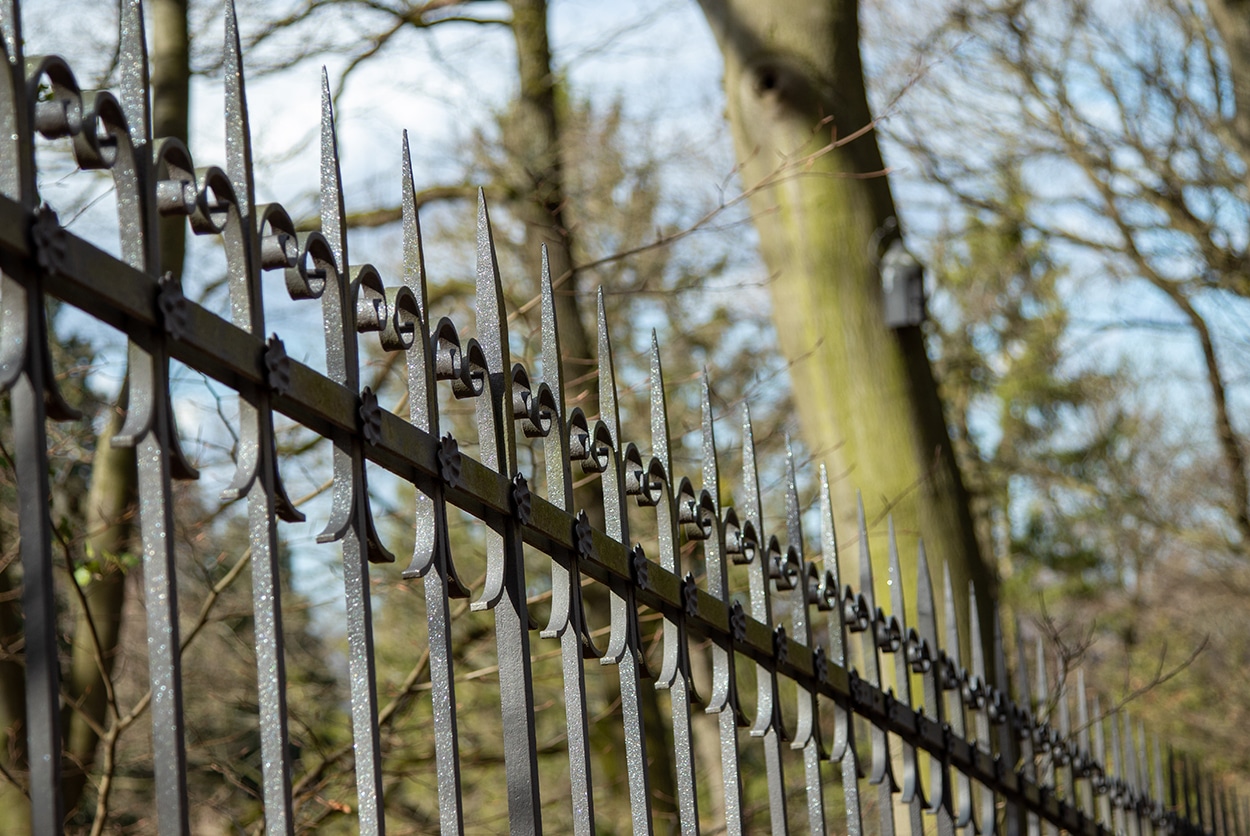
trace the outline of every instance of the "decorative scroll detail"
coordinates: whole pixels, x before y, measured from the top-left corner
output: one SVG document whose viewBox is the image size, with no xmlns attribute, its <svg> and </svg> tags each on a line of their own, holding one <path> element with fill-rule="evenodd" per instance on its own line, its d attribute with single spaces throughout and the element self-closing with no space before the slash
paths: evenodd
<svg viewBox="0 0 1250 836">
<path fill-rule="evenodd" d="M 461 455 L 457 442 L 448 432 L 440 441 L 437 456 L 442 480 L 449 487 L 454 489 L 459 487 L 462 467 Z"/>
<path fill-rule="evenodd" d="M 532 498 L 525 475 L 518 472 L 513 479 L 511 497 L 517 521 L 524 525 L 530 522 L 532 510 Z"/>
<path fill-rule="evenodd" d="M 283 341 L 275 334 L 270 337 L 266 345 L 264 360 L 267 382 L 271 390 L 276 394 L 282 396 L 288 395 L 291 390 L 291 380 L 290 359 L 286 352 Z"/>
<path fill-rule="evenodd" d="M 56 212 L 45 204 L 37 210 L 30 228 L 31 247 L 35 255 L 37 264 L 46 275 L 53 278 L 60 276 L 66 267 L 68 259 L 68 236 L 60 225 Z"/>
<path fill-rule="evenodd" d="M 382 439 L 381 429 L 382 421 L 382 412 L 375 393 L 367 386 L 361 391 L 358 412 L 361 423 L 361 432 L 367 444 L 374 445 L 380 443 Z"/>
<path fill-rule="evenodd" d="M 747 633 L 747 614 L 739 601 L 734 601 L 730 610 L 730 628 L 732 637 L 735 642 L 741 643 L 746 641 Z"/>
</svg>

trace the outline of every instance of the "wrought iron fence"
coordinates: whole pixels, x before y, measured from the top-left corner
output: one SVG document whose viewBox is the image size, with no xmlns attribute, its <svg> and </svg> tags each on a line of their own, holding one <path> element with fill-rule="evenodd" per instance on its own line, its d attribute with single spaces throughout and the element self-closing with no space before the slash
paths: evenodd
<svg viewBox="0 0 1250 836">
<path fill-rule="evenodd" d="M 61 708 L 50 523 L 46 421 L 73 417 L 51 371 L 45 298 L 52 295 L 123 331 L 129 340 L 130 410 L 114 445 L 137 447 L 144 589 L 147 618 L 156 814 L 162 832 L 189 832 L 189 819 L 170 482 L 197 475 L 180 450 L 170 399 L 171 357 L 221 383 L 239 397 L 238 468 L 224 498 L 246 499 L 252 562 L 265 825 L 270 832 L 294 832 L 276 521 L 302 519 L 278 478 L 273 416 L 279 412 L 333 442 L 333 503 L 320 542 L 342 542 L 359 830 L 381 834 L 385 812 L 370 598 L 371 565 L 395 562 L 373 526 L 365 480 L 367 459 L 416 486 L 416 548 L 408 568 L 373 570 L 421 582 L 426 599 L 439 818 L 444 831 L 464 830 L 450 600 L 473 594 L 458 575 L 448 536 L 448 503 L 479 519 L 488 531 L 486 583 L 471 608 L 494 613 L 509 823 L 512 833 L 542 831 L 524 543 L 550 557 L 551 616 L 540 636 L 560 643 L 574 831 L 595 831 L 584 664 L 616 665 L 624 730 L 633 831 L 652 833 L 652 802 L 641 695 L 650 686 L 669 691 L 679 828 L 693 834 L 699 826 L 692 711 L 718 715 L 722 787 L 727 831 L 743 833 L 741 753 L 751 746 L 764 750 L 772 831 L 932 832 L 1245 833 L 1243 806 L 1134 729 L 1122 712 L 1103 717 L 1081 681 L 1052 694 L 1041 658 L 1032 690 L 1022 648 L 1012 683 L 1000 629 L 984 643 L 974 618 L 970 636 L 959 636 L 949 575 L 941 636 L 935 593 L 922 549 L 915 584 L 917 624 L 904 623 L 904 582 L 878 602 L 860 507 L 858 588 L 840 579 L 829 487 L 822 469 L 819 559 L 804 547 L 793 457 L 787 462 L 786 531 L 765 536 L 750 419 L 745 418 L 740 506 L 723 508 L 707 378 L 703 382 L 701 487 L 673 472 L 659 349 L 652 344 L 649 445 L 623 440 L 603 295 L 599 299 L 599 418 L 567 408 L 551 278 L 542 264 L 542 383 L 512 361 L 488 207 L 478 203 L 476 339 L 463 339 L 455 323 L 430 311 L 407 139 L 402 144 L 404 280 L 388 288 L 372 265 L 353 265 L 348 256 L 333 110 L 323 75 L 320 231 L 300 234 L 281 205 L 255 205 L 241 52 L 232 3 L 226 8 L 226 167 L 197 168 L 182 142 L 152 137 L 142 5 L 122 3 L 120 94 L 81 90 L 67 62 L 56 56 L 24 56 L 17 2 L 0 9 L 7 73 L 0 82 L 0 261 L 3 269 L 0 384 L 10 395 L 20 507 L 30 804 L 35 833 L 63 829 Z M 37 192 L 35 148 L 38 139 L 70 138 L 78 166 L 112 173 L 120 219 L 120 259 L 65 231 Z M 195 234 L 221 236 L 229 275 L 231 322 L 185 299 L 177 281 L 159 274 L 159 217 L 186 216 Z M 327 360 L 324 376 L 286 355 L 281 339 L 266 334 L 260 274 L 281 269 L 293 299 L 320 299 Z M 409 416 L 392 415 L 360 381 L 357 335 L 366 331 L 406 360 Z M 437 386 L 475 404 L 480 456 L 470 459 L 440 426 Z M 610 632 L 603 648 L 587 626 L 581 595 L 584 576 L 611 590 Z M 573 468 L 600 476 L 606 527 L 597 531 L 573 504 Z M 663 615 L 661 669 L 648 670 L 638 615 L 643 604 Z M 658 563 L 631 541 L 627 505 L 656 513 Z M 518 464 L 518 443 L 542 443 L 547 496 L 533 494 Z M 805 811 L 788 810 L 782 750 L 802 751 Z M 706 699 L 693 692 L 690 647 L 693 638 L 710 641 L 713 677 Z M 756 666 L 755 717 L 742 713 L 735 667 Z M 749 567 L 747 607 L 729 594 L 729 563 Z M 788 727 L 780 708 L 783 679 L 797 686 L 797 721 Z M 700 542 L 707 572 L 698 582 L 678 547 Z M 851 641 L 862 643 L 862 671 L 850 668 Z M 1049 700 L 1057 707 L 1044 720 L 1030 707 Z M 783 600 L 789 624 L 775 623 L 773 607 Z M 891 574 L 901 579 L 897 550 L 890 547 Z"/>
</svg>

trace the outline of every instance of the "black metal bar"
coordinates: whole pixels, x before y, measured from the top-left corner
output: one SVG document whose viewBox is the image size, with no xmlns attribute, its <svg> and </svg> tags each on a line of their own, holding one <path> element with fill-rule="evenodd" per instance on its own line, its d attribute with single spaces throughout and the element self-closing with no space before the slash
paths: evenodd
<svg viewBox="0 0 1250 836">
<path fill-rule="evenodd" d="M 6 341 L 0 351 L 0 390 L 11 392 L 15 473 L 19 487 L 19 528 L 26 667 L 24 698 L 26 749 L 31 820 L 34 832 L 59 832 L 62 826 L 60 678 L 51 544 L 50 491 L 48 475 L 45 395 L 53 381 L 44 379 L 48 368 L 42 281 L 37 272 L 16 277 L 8 264 L 0 263 L 0 333 Z M 4 37 L 4 78 L 0 80 L 0 192 L 23 207 L 21 235 L 31 228 L 30 213 L 36 205 L 34 139 L 30 116 L 35 105 L 27 93 L 20 15 L 16 1 L 0 4 L 0 24 Z"/>
</svg>

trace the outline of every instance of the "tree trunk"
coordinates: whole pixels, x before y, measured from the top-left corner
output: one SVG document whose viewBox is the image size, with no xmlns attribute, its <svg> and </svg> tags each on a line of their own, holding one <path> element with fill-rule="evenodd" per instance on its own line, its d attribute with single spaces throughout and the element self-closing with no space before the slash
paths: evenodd
<svg viewBox="0 0 1250 836">
<path fill-rule="evenodd" d="M 145 4 L 151 14 L 151 71 L 153 138 L 173 137 L 187 143 L 189 120 L 190 43 L 188 20 L 188 0 L 150 0 Z M 180 277 L 184 260 L 186 221 L 181 217 L 160 218 L 160 237 L 161 269 Z"/>
<path fill-rule="evenodd" d="M 562 156 L 565 150 L 560 128 L 556 79 L 552 71 L 547 28 L 547 0 L 512 0 L 512 28 L 517 48 L 519 92 L 514 108 L 514 140 L 508 144 L 519 182 L 510 184 L 509 192 L 520 196 L 512 209 L 525 226 L 525 259 L 536 266 L 542 244 L 547 246 L 568 380 L 583 378 L 595 368 L 595 353 L 582 311 L 579 276 L 573 270 L 573 236 L 567 220 Z M 581 406 L 589 416 L 597 412 L 595 383 L 593 379 L 567 388 L 568 406 Z"/>
<path fill-rule="evenodd" d="M 770 284 L 778 339 L 790 367 L 794 398 L 805 439 L 816 458 L 829 464 L 842 541 L 844 577 L 856 578 L 855 489 L 863 491 L 878 578 L 886 576 L 885 511 L 894 515 L 905 577 L 915 577 L 917 542 L 922 534 L 929 556 L 949 565 L 958 591 L 974 579 L 981 592 L 983 626 L 992 594 L 994 574 L 980 558 L 975 532 L 919 327 L 890 328 L 886 326 L 878 262 L 887 245 L 899 237 L 894 205 L 877 142 L 871 131 L 834 149 L 825 147 L 871 125 L 858 46 L 858 18 L 855 0 L 699 0 L 724 56 L 727 112 L 746 189 L 765 184 L 749 196 L 763 257 L 773 279 Z M 966 596 L 959 593 L 961 628 L 967 628 Z"/>
</svg>

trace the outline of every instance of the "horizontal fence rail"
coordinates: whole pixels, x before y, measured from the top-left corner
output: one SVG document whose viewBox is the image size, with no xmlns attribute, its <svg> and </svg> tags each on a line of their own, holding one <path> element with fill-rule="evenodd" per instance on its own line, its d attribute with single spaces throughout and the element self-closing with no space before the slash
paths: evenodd
<svg viewBox="0 0 1250 836">
<path fill-rule="evenodd" d="M 604 297 L 598 296 L 598 418 L 567 407 L 551 275 L 542 259 L 542 382 L 512 359 L 488 207 L 478 198 L 476 338 L 430 310 L 407 136 L 402 143 L 404 276 L 388 286 L 374 267 L 350 261 L 329 81 L 322 79 L 320 231 L 300 234 L 280 204 L 255 205 L 242 59 L 233 5 L 226 4 L 225 167 L 197 168 L 182 142 L 151 137 L 148 68 L 141 4 L 122 3 L 121 94 L 83 90 L 61 57 L 23 55 L 18 4 L 6 3 L 1 18 L 7 73 L 0 81 L 0 385 L 10 393 L 20 507 L 30 804 L 36 834 L 63 829 L 61 716 L 45 422 L 74 417 L 51 371 L 46 299 L 53 296 L 122 331 L 129 340 L 129 410 L 114 444 L 138 449 L 141 539 L 152 707 L 156 814 L 161 832 L 190 832 L 170 483 L 197 475 L 181 450 L 171 402 L 169 363 L 175 359 L 238 394 L 238 467 L 223 498 L 246 500 L 252 564 L 265 824 L 270 833 L 295 830 L 279 584 L 278 522 L 303 519 L 283 488 L 277 465 L 273 414 L 285 415 L 333 444 L 333 499 L 320 542 L 341 542 L 359 830 L 384 832 L 384 793 L 370 590 L 370 574 L 421 581 L 426 601 L 439 817 L 445 833 L 464 831 L 451 604 L 457 597 L 494 614 L 509 825 L 513 834 L 542 831 L 531 639 L 559 641 L 574 829 L 587 835 L 596 829 L 585 664 L 617 666 L 633 831 L 652 833 L 652 798 L 641 695 L 649 686 L 669 691 L 677 816 L 683 833 L 697 833 L 699 792 L 691 723 L 696 710 L 718 715 L 725 815 L 729 833 L 744 833 L 740 752 L 763 747 L 774 833 L 806 825 L 811 832 L 1012 832 L 1244 834 L 1240 805 L 1116 712 L 1104 716 L 1079 677 L 1074 689 L 1052 690 L 1040 644 L 1034 654 L 1034 683 L 1023 645 L 1009 667 L 1002 633 L 959 635 L 949 574 L 938 596 L 922 548 L 916 578 L 903 578 L 891 536 L 889 599 L 873 575 L 861 504 L 857 585 L 840 576 L 828 478 L 821 468 L 820 549 L 805 548 L 793 455 L 786 461 L 785 531 L 765 533 L 750 417 L 744 417 L 740 505 L 723 508 L 708 376 L 702 382 L 702 484 L 673 472 L 659 347 L 651 341 L 650 439 L 640 444 L 623 439 Z M 70 138 L 78 166 L 112 173 L 120 221 L 119 258 L 66 231 L 38 194 L 35 149 L 40 139 Z M 195 234 L 221 237 L 230 282 L 230 322 L 185 298 L 177 281 L 160 273 L 158 219 L 182 216 Z M 282 271 L 291 298 L 320 301 L 328 370 L 323 375 L 287 355 L 282 340 L 265 329 L 261 271 Z M 414 553 L 404 569 L 377 534 L 368 500 L 366 461 L 416 486 Z M 393 415 L 360 380 L 358 334 L 375 333 L 383 352 L 401 352 L 407 368 L 408 416 Z M 448 533 L 449 504 L 483 522 L 486 533 L 486 577 L 474 591 L 459 576 Z M 440 424 L 438 389 L 474 403 L 479 454 L 472 459 Z M 535 625 L 527 607 L 525 545 L 549 556 L 552 603 L 548 623 Z M 583 577 L 610 590 L 610 629 L 602 648 L 586 623 Z M 606 524 L 599 531 L 573 503 L 573 473 L 599 476 Z M 629 506 L 655 513 L 658 555 L 650 556 L 629 537 Z M 641 605 L 663 615 L 660 670 L 651 670 L 644 656 Z M 533 443 L 542 448 L 547 496 L 535 494 L 519 464 L 518 446 Z M 711 691 L 695 693 L 690 652 L 694 640 L 711 642 Z M 737 691 L 736 665 L 756 666 L 755 716 L 746 716 Z M 728 566 L 747 566 L 750 590 L 733 598 Z M 681 544 L 700 543 L 707 571 L 697 579 Z M 782 772 L 785 747 L 802 752 L 803 779 Z M 797 689 L 797 722 L 784 720 L 780 700 Z M 905 623 L 904 586 L 915 590 L 917 623 Z M 792 808 L 791 784 L 805 788 L 804 813 Z M 844 813 L 825 806 L 840 791 Z"/>
</svg>

